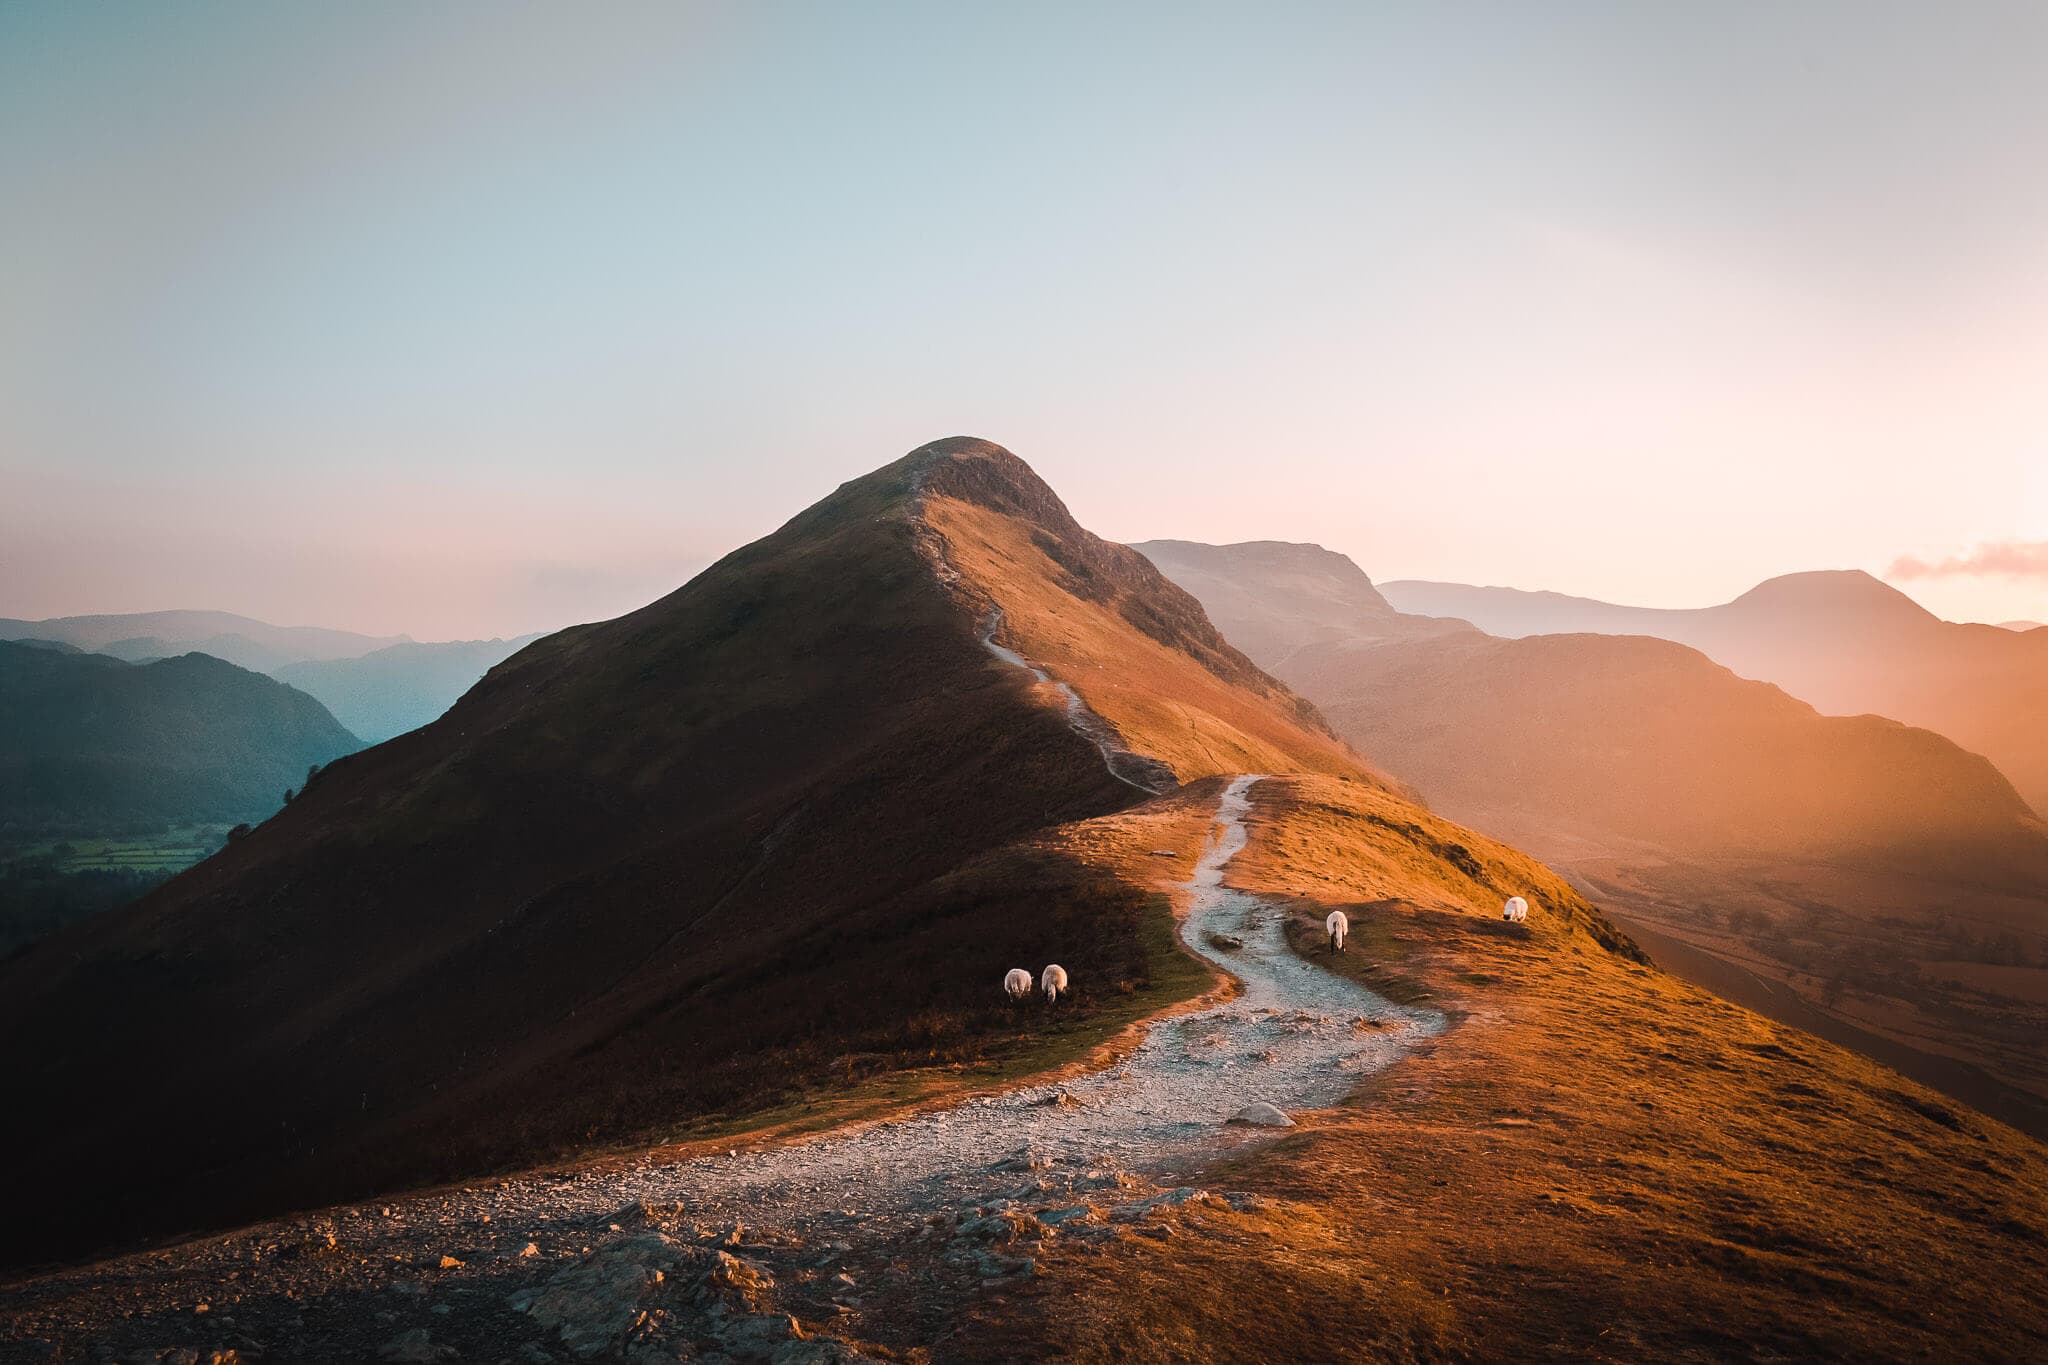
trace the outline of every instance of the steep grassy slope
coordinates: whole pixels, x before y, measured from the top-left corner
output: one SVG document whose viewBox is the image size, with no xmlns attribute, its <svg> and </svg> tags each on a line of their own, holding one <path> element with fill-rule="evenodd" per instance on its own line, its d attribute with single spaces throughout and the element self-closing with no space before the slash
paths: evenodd
<svg viewBox="0 0 2048 1365">
<path fill-rule="evenodd" d="M 1938 732 L 1995 762 L 2037 812 L 2048 816 L 2048 712 L 2048 634 L 1942 621 L 1887 585 L 1859 571 L 1799 573 L 1769 580 L 1729 603 L 1689 610 L 1645 609 L 1553 594 L 1424 582 L 1383 584 L 1387 598 L 1406 611 L 1468 619 L 1494 635 L 1516 637 L 1537 633 L 1591 632 L 1656 636 L 1692 646 L 1745 677 L 1769 681 L 1830 714 L 1875 713 Z"/>
<path fill-rule="evenodd" d="M 1412 862 L 1384 825 L 1384 798 L 1358 785 L 1305 778 L 1264 784 L 1254 794 L 1261 822 L 1230 880 L 1287 904 L 1296 944 L 1314 952 L 1323 913 L 1339 905 L 1353 918 L 1352 951 L 1319 962 L 1386 992 L 1451 1010 L 1455 1026 L 1268 1149 L 1203 1176 L 1205 1185 L 1265 1196 L 1243 1212 L 1200 1202 L 1162 1221 L 1164 1236 L 1061 1243 L 1041 1252 L 1038 1276 L 990 1302 L 954 1338 L 956 1359 L 1194 1360 L 1479 1359 L 2037 1359 L 2048 1340 L 2048 1153 L 2038 1144 L 1833 1046 L 1769 1022 L 1560 929 L 1571 890 L 1518 856 L 1467 835 L 1477 874 L 1461 881 Z M 1498 921 L 1498 896 L 1512 888 L 1534 904 L 1526 927 Z"/>
<path fill-rule="evenodd" d="M 275 677 L 316 697 L 356 735 L 373 744 L 433 722 L 488 671 L 541 636 L 531 635 L 512 639 L 395 644 L 354 658 L 300 661 L 275 668 Z"/>
<path fill-rule="evenodd" d="M 521 1161 L 775 1103 L 821 1081 L 950 1051 L 967 1056 L 1012 1028 L 991 996 L 1000 971 L 1052 936 L 1082 982 L 1130 979 L 1137 923 L 1123 892 L 1090 891 L 1045 857 L 1007 858 L 1001 851 L 1036 830 L 1139 800 L 1072 726 L 1061 697 L 986 651 L 980 635 L 992 611 L 1008 612 L 1018 647 L 1039 658 L 1041 614 L 1086 623 L 1096 656 L 1047 658 L 1141 750 L 1153 745 L 1185 775 L 1209 770 L 1182 750 L 1190 714 L 1197 733 L 1288 767 L 1343 768 L 1343 751 L 1286 692 L 1225 645 L 1194 603 L 1132 554 L 1087 536 L 1022 462 L 983 442 L 940 442 L 848 486 L 661 601 L 616 621 L 559 632 L 498 666 L 438 722 L 331 766 L 280 816 L 130 910 L 49 942 L 0 968 L 0 1039 L 23 1112 L 65 1114 L 65 1123 L 11 1127 L 6 1158 L 46 1177 L 28 1204 L 91 1180 L 114 1217 L 48 1223 L 74 1246 Z M 1166 729 L 1100 683 L 1141 658 L 1152 684 L 1187 688 Z M 61 1252 L 33 1212 L 14 1222 L 15 1255 Z M 196 1094 L 229 1122 L 160 1125 Z M 999 546 L 1050 556 L 1031 568 L 982 561 Z"/>
<path fill-rule="evenodd" d="M 92 834 L 139 826 L 260 819 L 280 806 L 284 790 L 301 785 L 309 768 L 360 748 L 360 743 L 309 695 L 212 657 L 194 654 L 137 667 L 103 656 L 0 642 L 0 830 Z"/>
</svg>

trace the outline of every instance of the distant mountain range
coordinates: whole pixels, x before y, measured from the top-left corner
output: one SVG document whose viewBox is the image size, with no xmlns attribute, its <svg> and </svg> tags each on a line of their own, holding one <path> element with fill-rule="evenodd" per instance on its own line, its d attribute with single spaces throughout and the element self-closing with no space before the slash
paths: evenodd
<svg viewBox="0 0 2048 1365">
<path fill-rule="evenodd" d="M 353 658 L 300 661 L 274 669 L 274 676 L 320 699 L 346 727 L 372 745 L 432 722 L 492 668 L 544 635 L 538 633 L 507 640 L 396 644 Z"/>
<path fill-rule="evenodd" d="M 206 611 L 172 611 L 27 620 L 0 618 L 0 639 L 70 651 L 87 651 L 135 662 L 199 653 L 275 677 L 317 698 L 361 741 L 374 744 L 433 721 L 487 671 L 545 633 L 502 639 L 420 643 L 402 636 L 379 637 L 317 627 L 281 627 L 229 613 Z"/>
<path fill-rule="evenodd" d="M 318 627 L 280 627 L 231 613 L 199 610 L 170 611 L 54 618 L 36 621 L 0 617 L 0 640 L 37 639 L 62 643 L 134 662 L 200 652 L 261 673 L 298 661 L 352 657 L 406 641 L 404 636 L 378 637 Z"/>
<path fill-rule="evenodd" d="M 1317 546 L 1266 542 L 1216 547 L 1169 541 L 1139 545 L 1170 577 L 1197 595 L 1225 633 L 1319 706 L 1349 740 L 1452 816 L 1559 858 L 1656 849 L 1693 856 L 1841 853 L 1982 868 L 1984 859 L 2048 881 L 2048 833 L 1992 763 L 1938 735 L 1874 716 L 1828 717 L 1767 684 L 1744 680 L 1692 649 L 1662 640 L 1579 633 L 1499 640 L 1462 620 L 1402 613 L 1350 559 Z"/>
<path fill-rule="evenodd" d="M 279 807 L 284 790 L 303 784 L 310 765 L 327 763 L 362 746 L 316 699 L 274 680 L 197 652 L 140 666 L 100 654 L 0 642 L 0 828 L 12 832 L 98 833 L 132 826 L 261 820 Z"/>
<path fill-rule="evenodd" d="M 1687 644 L 1746 678 L 1772 682 L 1830 715 L 1871 713 L 1931 729 L 1992 760 L 2038 813 L 2048 810 L 2048 633 L 1944 622 L 1901 593 L 1860 570 L 1794 574 L 1770 580 L 1727 604 L 1697 609 L 1636 608 L 1554 593 L 1417 581 L 1396 581 L 1380 585 L 1387 602 L 1403 612 L 1461 619 L 1501 638 L 1582 632 L 1651 636 Z"/>
</svg>

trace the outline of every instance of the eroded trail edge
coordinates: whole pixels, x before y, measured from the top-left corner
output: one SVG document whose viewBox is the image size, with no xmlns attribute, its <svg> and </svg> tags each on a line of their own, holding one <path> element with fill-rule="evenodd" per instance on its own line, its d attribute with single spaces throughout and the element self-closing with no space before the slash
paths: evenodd
<svg viewBox="0 0 2048 1365">
<path fill-rule="evenodd" d="M 1242 982 L 1240 997 L 1155 1021 L 1135 1050 L 1102 1071 L 767 1149 L 535 1174 L 274 1224 L 18 1286 L 0 1298 L 11 1313 L 40 1306 L 72 1318 L 92 1342 L 158 1335 L 169 1349 L 228 1320 L 258 1348 L 296 1359 L 342 1358 L 366 1346 L 365 1320 L 384 1338 L 423 1331 L 429 1353 L 446 1345 L 517 1345 L 523 1359 L 602 1358 L 690 1341 L 751 1359 L 734 1333 L 767 1333 L 765 1357 L 799 1359 L 786 1343 L 819 1339 L 820 1320 L 854 1340 L 941 1330 L 943 1315 L 989 1283 L 1031 1273 L 1040 1245 L 1130 1235 L 1155 1211 L 1204 1196 L 1186 1184 L 1206 1161 L 1273 1135 L 1225 1121 L 1255 1100 L 1294 1110 L 1326 1106 L 1445 1023 L 1437 1012 L 1398 1006 L 1290 951 L 1281 910 L 1223 884 L 1228 864 L 1245 845 L 1253 777 L 1237 777 L 1223 793 L 1209 841 L 1184 891 L 1183 942 Z M 141 1291 L 138 1316 L 94 1324 L 94 1285 L 112 1274 Z M 192 1304 L 221 1296 L 230 1278 L 236 1310 L 207 1322 L 193 1318 Z M 1231 935 L 1243 946 L 1219 953 L 1209 935 Z M 323 1310 L 346 1314 L 345 1325 L 322 1323 Z"/>
</svg>

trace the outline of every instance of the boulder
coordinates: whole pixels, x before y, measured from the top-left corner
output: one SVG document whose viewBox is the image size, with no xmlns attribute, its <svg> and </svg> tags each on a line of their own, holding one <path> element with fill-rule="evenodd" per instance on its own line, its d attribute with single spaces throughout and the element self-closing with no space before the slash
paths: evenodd
<svg viewBox="0 0 2048 1365">
<path fill-rule="evenodd" d="M 1263 1127 L 1282 1128 L 1295 1126 L 1293 1120 L 1277 1107 L 1267 1102 L 1256 1102 L 1245 1106 L 1235 1113 L 1227 1122 L 1234 1124 L 1243 1124 Z"/>
<path fill-rule="evenodd" d="M 1177 1187 L 1119 1207 L 1110 1214 L 1111 1221 L 1122 1223 L 1134 1222 L 1151 1214 L 1206 1201 L 1210 1198 L 1205 1191 L 1191 1187 Z"/>
<path fill-rule="evenodd" d="M 957 1229 L 956 1239 L 994 1245 L 1006 1245 L 1017 1240 L 1033 1240 L 1044 1236 L 1045 1226 L 1032 1214 L 1015 1210 L 1001 1210 L 986 1216 L 964 1220 Z"/>
<path fill-rule="evenodd" d="M 426 1328 L 414 1328 L 400 1334 L 385 1342 L 378 1351 L 379 1359 L 399 1365 L 435 1365 L 439 1362 L 455 1358 L 458 1354 L 453 1348 L 433 1343 Z"/>
<path fill-rule="evenodd" d="M 625 1206 L 602 1221 L 628 1231 L 652 1228 L 666 1232 L 673 1232 L 683 1219 L 685 1210 L 681 1202 L 656 1202 L 642 1199 Z"/>
<path fill-rule="evenodd" d="M 539 1325 L 556 1333 L 563 1347 L 582 1360 L 618 1351 L 629 1335 L 666 1315 L 668 1309 L 685 1305 L 746 1315 L 767 1312 L 773 1277 L 759 1267 L 723 1251 L 683 1245 L 658 1232 L 649 1232 L 608 1245 L 554 1275 L 528 1299 L 514 1295 L 515 1308 L 524 1298 L 525 1310 Z"/>
<path fill-rule="evenodd" d="M 780 1346 L 770 1358 L 770 1365 L 878 1365 L 878 1358 L 863 1353 L 841 1338 L 829 1336 L 815 1336 L 789 1341 Z"/>
<path fill-rule="evenodd" d="M 771 1358 L 783 1344 L 802 1338 L 802 1332 L 795 1318 L 785 1313 L 743 1314 L 719 1329 L 718 1340 L 725 1351 L 743 1360 L 761 1360 Z"/>
</svg>

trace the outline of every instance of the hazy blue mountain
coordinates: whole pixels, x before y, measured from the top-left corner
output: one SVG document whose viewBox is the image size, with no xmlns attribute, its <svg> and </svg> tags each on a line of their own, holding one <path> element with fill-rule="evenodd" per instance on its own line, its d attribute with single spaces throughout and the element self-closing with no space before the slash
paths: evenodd
<svg viewBox="0 0 2048 1365">
<path fill-rule="evenodd" d="M 0 640 L 37 639 L 55 641 L 133 661 L 169 657 L 194 652 L 204 653 L 248 669 L 265 672 L 296 661 L 353 657 L 407 640 L 404 636 L 374 636 L 319 627 L 298 626 L 280 627 L 224 611 L 177 610 L 170 611 L 63 617 L 34 621 L 0 617 Z"/>
<path fill-rule="evenodd" d="M 303 785 L 307 769 L 358 749 L 361 743 L 314 698 L 275 680 L 198 653 L 137 666 L 111 657 L 0 642 L 0 831 L 104 832 L 138 825 L 258 820 L 277 810 L 284 790 Z"/>
<path fill-rule="evenodd" d="M 433 722 L 490 669 L 544 635 L 537 633 L 512 639 L 398 644 L 351 659 L 301 661 L 275 669 L 273 675 L 319 699 L 344 725 L 366 743 L 374 744 Z"/>
</svg>

